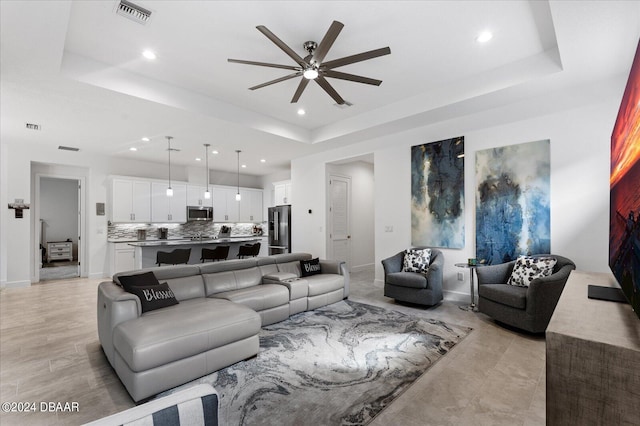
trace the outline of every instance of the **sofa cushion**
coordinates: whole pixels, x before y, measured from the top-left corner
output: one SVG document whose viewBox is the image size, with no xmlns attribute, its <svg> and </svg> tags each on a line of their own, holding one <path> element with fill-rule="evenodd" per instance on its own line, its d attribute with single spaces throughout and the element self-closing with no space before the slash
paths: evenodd
<svg viewBox="0 0 640 426">
<path fill-rule="evenodd" d="M 311 297 L 331 292 L 339 289 L 343 289 L 344 285 L 344 276 L 333 274 L 319 274 L 303 278 L 308 282 L 308 296 Z"/>
<path fill-rule="evenodd" d="M 479 295 L 482 297 L 492 301 L 518 309 L 526 309 L 526 295 L 529 288 L 525 287 L 503 284 L 484 284 L 479 286 Z"/>
<path fill-rule="evenodd" d="M 301 277 L 306 277 L 322 273 L 321 272 L 321 267 L 320 263 L 319 258 L 315 258 L 310 260 L 301 260 L 300 263 L 301 273 Z"/>
<path fill-rule="evenodd" d="M 517 259 L 507 284 L 518 286 L 528 286 L 534 279 L 549 276 L 553 273 L 553 269 L 557 262 L 556 258 L 550 257 L 541 257 L 519 256 Z"/>
<path fill-rule="evenodd" d="M 291 262 L 279 263 L 277 264 L 279 273 L 280 272 L 286 272 L 291 273 L 296 275 L 296 277 L 301 277 L 301 274 L 300 261 L 293 261 Z"/>
<path fill-rule="evenodd" d="M 165 282 L 157 285 L 141 286 L 129 286 L 128 292 L 134 294 L 139 298 L 141 303 L 142 313 L 166 307 L 175 305 L 179 303 L 176 299 L 174 294 L 168 284 Z"/>
<path fill-rule="evenodd" d="M 406 250 L 403 260 L 403 272 L 424 272 L 428 270 L 430 262 L 431 254 L 431 248 L 426 248 L 424 249 L 410 249 Z"/>
<path fill-rule="evenodd" d="M 234 272 L 236 279 L 236 286 L 238 289 L 256 286 L 261 284 L 262 280 L 262 275 L 258 267 L 252 267 L 252 268 L 236 270 Z"/>
<path fill-rule="evenodd" d="M 152 286 L 160 284 L 154 273 L 150 271 L 138 274 L 126 275 L 118 275 L 118 282 L 127 292 L 131 292 L 130 289 L 136 286 Z"/>
<path fill-rule="evenodd" d="M 205 293 L 203 279 L 201 275 L 194 275 L 183 277 L 170 279 L 166 279 L 167 282 L 175 295 L 176 299 L 180 301 L 205 297 Z"/>
<path fill-rule="evenodd" d="M 260 311 L 288 304 L 289 300 L 289 291 L 287 287 L 279 284 L 265 284 L 256 286 L 225 292 L 217 293 L 211 296 L 213 298 L 219 298 L 228 300 L 235 303 L 241 304 L 259 312 Z"/>
<path fill-rule="evenodd" d="M 208 351 L 258 334 L 261 327 L 261 320 L 259 314 L 245 306 L 221 299 L 199 298 L 161 309 L 144 313 L 141 317 L 121 323 L 115 327 L 113 334 L 114 347 L 133 372 L 140 372 Z"/>
<path fill-rule="evenodd" d="M 427 280 L 425 276 L 421 274 L 412 272 L 398 272 L 394 273 L 390 273 L 386 275 L 386 284 L 394 285 L 396 286 L 423 289 L 427 288 Z"/>
</svg>

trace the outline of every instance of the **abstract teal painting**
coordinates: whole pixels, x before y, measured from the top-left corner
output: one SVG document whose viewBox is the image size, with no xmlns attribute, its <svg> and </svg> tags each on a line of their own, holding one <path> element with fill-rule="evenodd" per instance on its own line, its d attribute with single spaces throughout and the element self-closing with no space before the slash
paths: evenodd
<svg viewBox="0 0 640 426">
<path fill-rule="evenodd" d="M 478 261 L 488 264 L 498 264 L 516 259 L 518 255 L 550 253 L 550 140 L 542 140 L 534 142 L 484 150 L 476 152 L 476 257 Z"/>
<path fill-rule="evenodd" d="M 411 147 L 411 194 L 412 246 L 427 246 L 447 248 L 463 248 L 465 243 L 464 226 L 464 136 L 415 146 Z"/>
</svg>

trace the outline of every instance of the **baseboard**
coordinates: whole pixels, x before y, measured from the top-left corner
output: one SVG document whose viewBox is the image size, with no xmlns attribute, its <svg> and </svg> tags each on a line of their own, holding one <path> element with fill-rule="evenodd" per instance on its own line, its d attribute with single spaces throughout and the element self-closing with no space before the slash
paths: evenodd
<svg viewBox="0 0 640 426">
<path fill-rule="evenodd" d="M 10 282 L 6 281 L 0 282 L 0 287 L 3 288 L 21 288 L 30 287 L 31 285 L 31 281 L 27 280 L 23 280 L 19 281 L 12 281 Z"/>
<path fill-rule="evenodd" d="M 353 266 L 351 268 L 351 272 L 359 272 L 364 271 L 369 269 L 375 265 L 374 263 L 370 263 L 368 264 Z"/>
<path fill-rule="evenodd" d="M 89 273 L 88 276 L 89 279 L 95 279 L 106 278 L 110 278 L 110 276 L 104 272 L 98 272 L 96 273 Z"/>
<path fill-rule="evenodd" d="M 443 298 L 448 301 L 469 303 L 470 301 L 470 294 L 468 293 L 461 292 L 455 291 L 443 290 Z"/>
</svg>

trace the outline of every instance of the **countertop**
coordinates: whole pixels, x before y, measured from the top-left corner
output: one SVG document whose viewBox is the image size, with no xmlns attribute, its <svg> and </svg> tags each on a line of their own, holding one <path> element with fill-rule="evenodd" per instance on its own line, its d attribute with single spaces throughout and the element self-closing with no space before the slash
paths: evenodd
<svg viewBox="0 0 640 426">
<path fill-rule="evenodd" d="M 133 241 L 127 244 L 136 247 L 172 246 L 189 245 L 223 244 L 221 243 L 239 243 L 260 241 L 262 237 L 260 236 L 244 236 L 242 237 L 234 237 L 217 239 L 207 238 L 203 238 L 202 240 L 180 239 L 154 240 Z"/>
</svg>

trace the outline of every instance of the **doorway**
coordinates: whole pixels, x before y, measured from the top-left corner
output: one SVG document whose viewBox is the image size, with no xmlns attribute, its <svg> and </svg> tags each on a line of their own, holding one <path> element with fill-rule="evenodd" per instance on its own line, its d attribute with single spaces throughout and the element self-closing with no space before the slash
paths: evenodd
<svg viewBox="0 0 640 426">
<path fill-rule="evenodd" d="M 329 163 L 326 167 L 327 187 L 327 258 L 345 261 L 350 272 L 366 271 L 371 269 L 375 264 L 374 192 L 374 154 L 369 154 Z"/>
<path fill-rule="evenodd" d="M 36 281 L 46 281 L 77 278 L 81 276 L 80 269 L 82 253 L 81 244 L 82 214 L 81 210 L 82 192 L 82 178 L 66 178 L 55 176 L 37 175 L 36 184 L 36 223 L 35 232 L 37 240 L 35 247 L 37 247 L 35 261 L 35 275 Z"/>
</svg>

